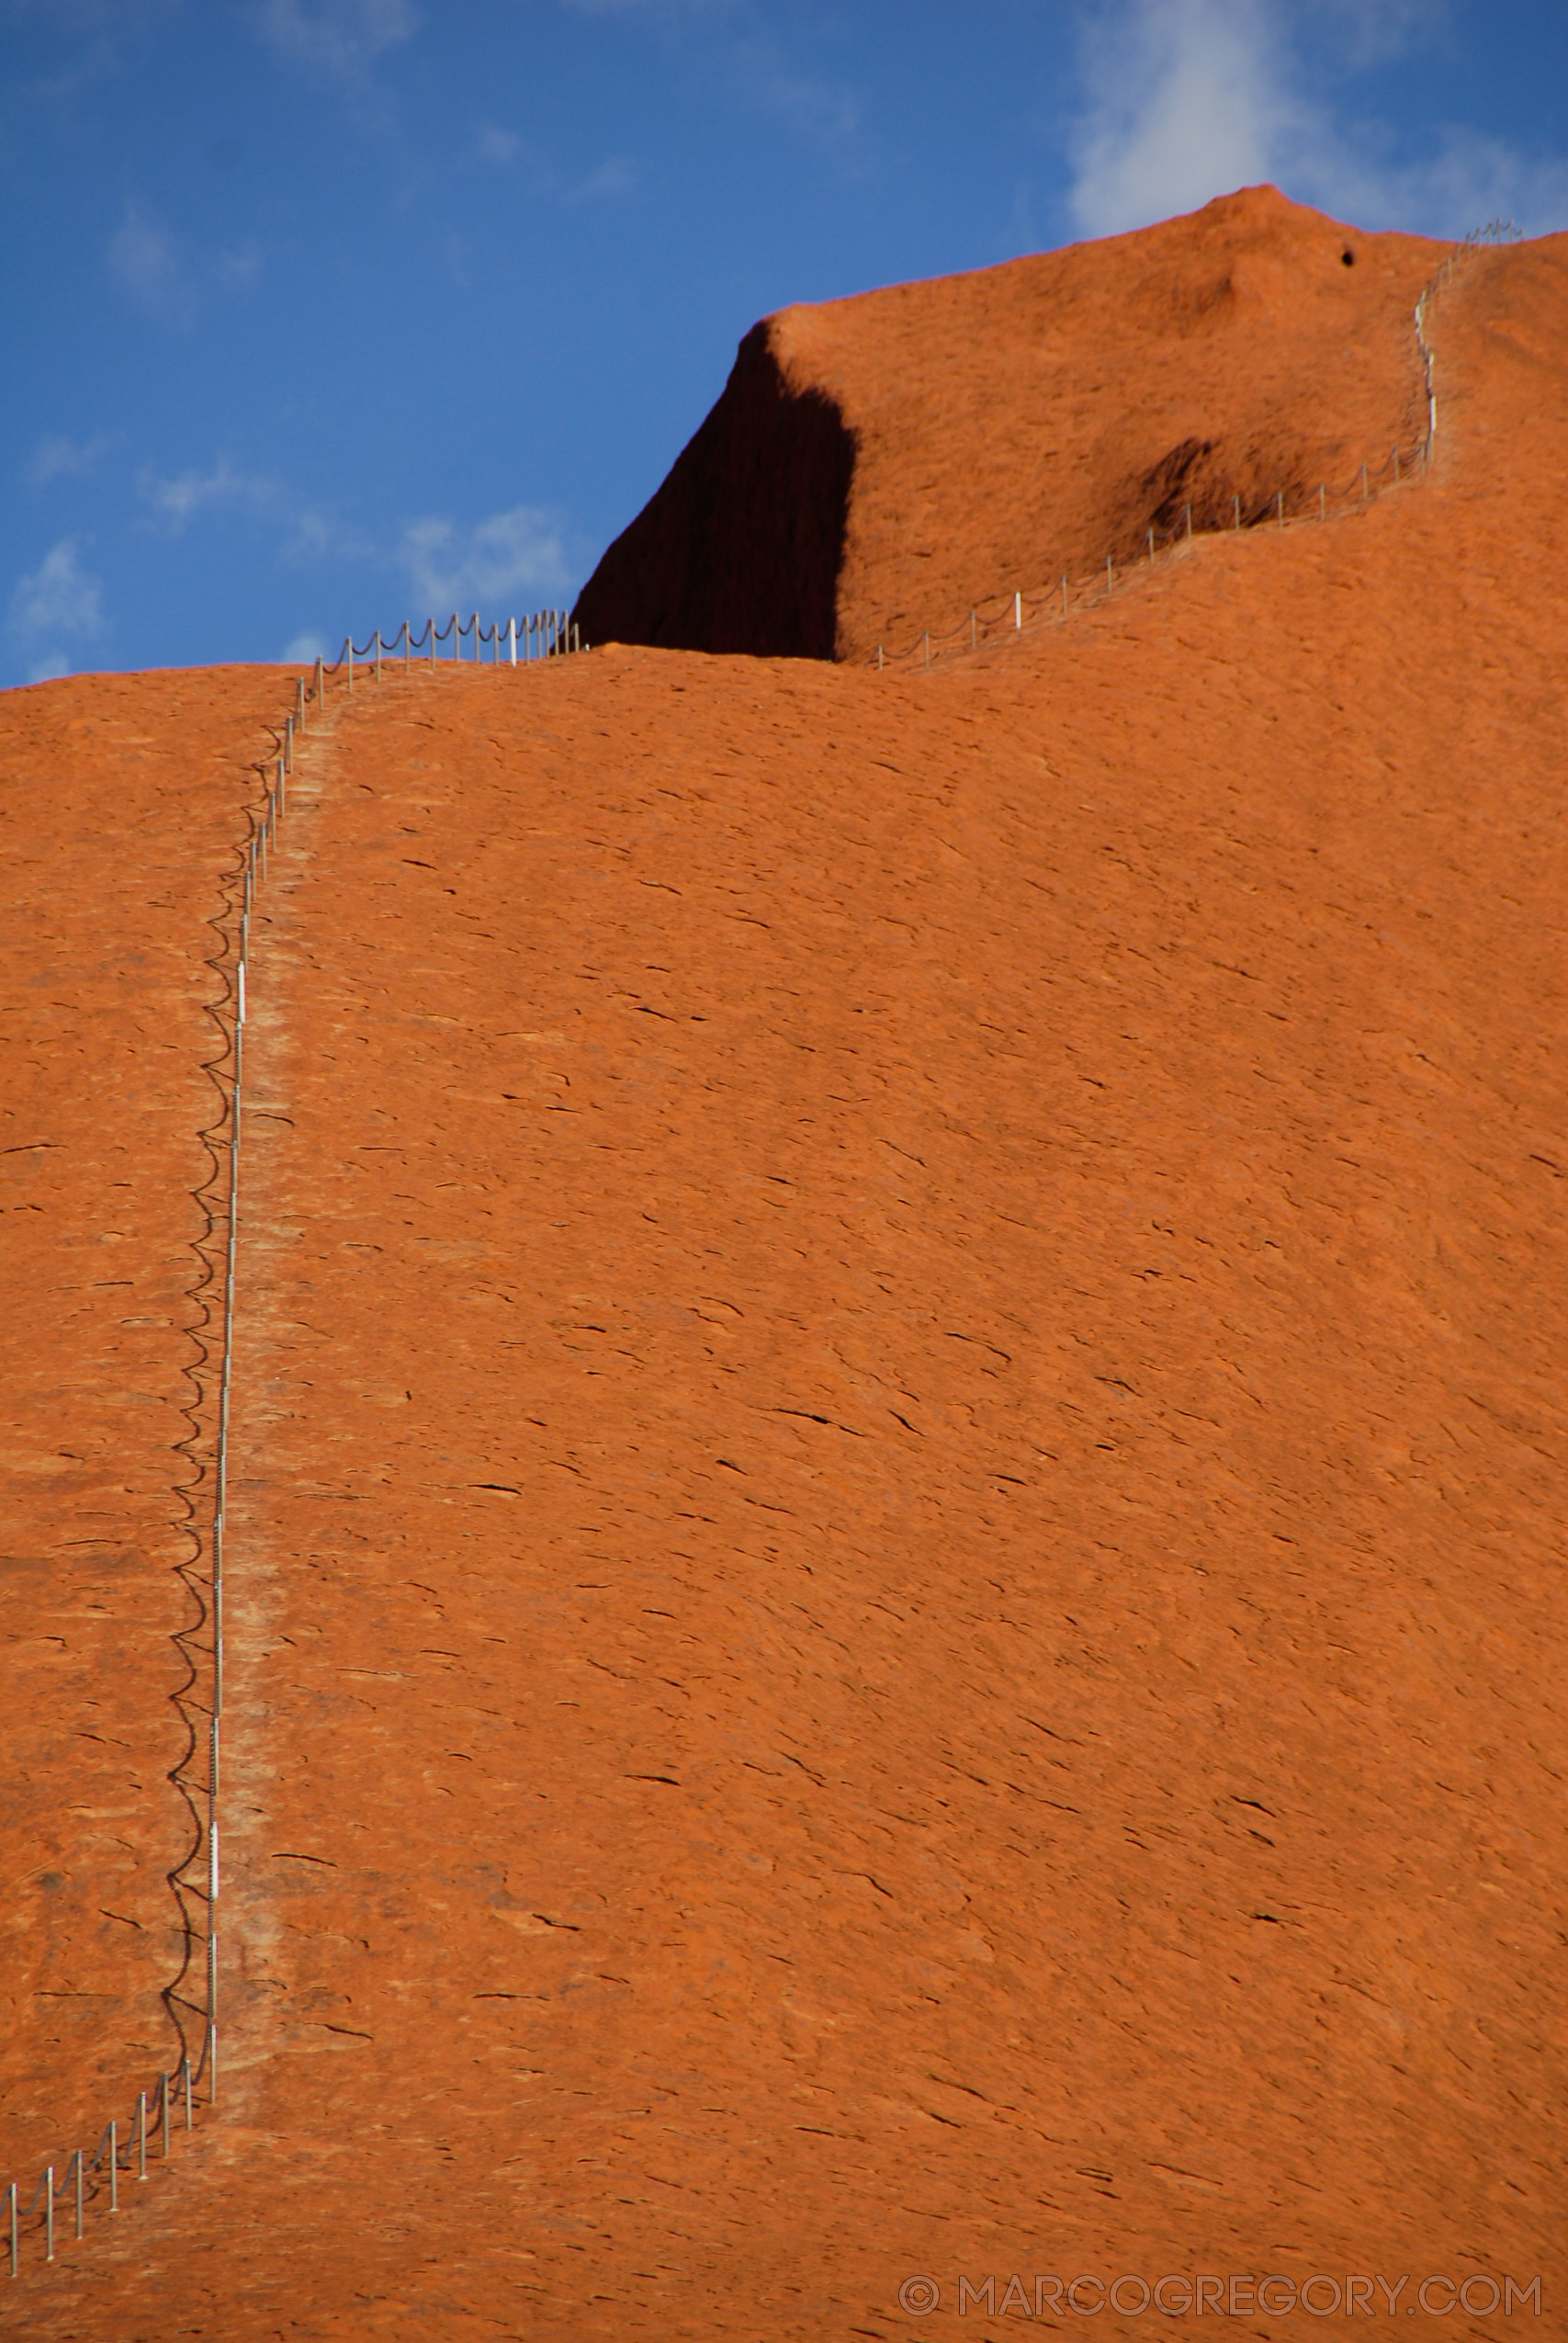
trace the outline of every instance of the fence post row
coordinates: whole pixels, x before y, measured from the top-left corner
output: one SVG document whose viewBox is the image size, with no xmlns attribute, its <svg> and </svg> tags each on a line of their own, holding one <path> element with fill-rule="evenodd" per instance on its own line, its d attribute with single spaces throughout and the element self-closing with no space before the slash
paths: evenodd
<svg viewBox="0 0 1568 2343">
<path fill-rule="evenodd" d="M 1413 465 L 1425 475 L 1431 468 L 1438 426 L 1434 351 L 1426 333 L 1431 300 L 1469 249 L 1484 243 L 1519 240 L 1510 222 L 1495 222 L 1470 237 L 1444 263 L 1423 290 L 1414 311 L 1415 333 L 1422 370 L 1426 431 L 1412 449 L 1395 445 L 1379 470 L 1379 477 L 1396 488 L 1404 483 Z M 889 652 L 884 643 L 876 644 L 873 660 L 877 670 L 917 658 L 923 670 L 957 647 L 953 640 L 964 630 L 962 623 L 936 638 L 926 628 L 908 651 Z M 1188 549 L 1194 540 L 1193 506 L 1186 503 L 1179 525 L 1168 529 L 1148 526 L 1143 538 L 1147 560 L 1152 565 L 1161 547 Z M 1355 502 L 1365 506 L 1374 495 L 1368 463 L 1362 462 L 1347 488 L 1335 490 L 1337 510 Z M 1281 486 L 1252 512 L 1248 528 L 1271 516 L 1281 530 L 1287 526 L 1286 490 Z M 1014 633 L 1023 630 L 1025 596 L 1016 589 L 1004 606 Z M 1241 493 L 1231 493 L 1228 530 L 1235 534 L 1244 527 Z M 980 624 L 977 607 L 972 606 L 967 619 L 968 649 L 978 649 Z M 1114 548 L 1106 556 L 1103 583 L 1105 596 L 1115 593 Z M 1061 620 L 1066 621 L 1071 611 L 1068 575 L 1060 577 Z M 1315 517 L 1320 523 L 1328 517 L 1326 482 L 1319 481 Z M 1003 619 L 995 610 L 984 620 L 987 637 Z M 1302 506 L 1292 507 L 1298 519 L 1310 515 L 1310 500 L 1303 492 Z"/>
<path fill-rule="evenodd" d="M 362 649 L 347 637 L 336 658 L 329 662 L 318 655 L 313 689 L 318 707 L 322 699 L 328 676 L 341 673 L 348 690 L 355 688 L 357 665 L 374 660 L 377 682 L 383 681 L 385 658 L 401 647 L 405 672 L 411 667 L 412 651 L 422 648 L 434 666 L 439 643 L 451 640 L 453 661 L 461 662 L 465 637 L 471 640 L 473 662 L 479 662 L 483 649 L 489 645 L 492 664 L 527 664 L 537 659 L 581 653 L 584 648 L 579 626 L 565 610 L 545 610 L 484 626 L 477 611 L 465 620 L 455 611 L 443 626 L 429 618 L 416 634 L 406 619 L 390 643 L 376 629 Z M 302 728 L 306 700 L 303 678 L 298 682 L 299 700 L 294 723 Z M 288 768 L 292 769 L 292 733 L 286 742 Z"/>
<path fill-rule="evenodd" d="M 206 1791 L 206 2003 L 200 2055 L 194 2061 L 185 2050 L 176 2068 L 163 2071 L 152 2085 L 163 2159 L 171 2156 L 175 2093 L 183 2099 L 185 2129 L 193 2130 L 196 2087 L 204 2082 L 209 2105 L 218 2095 L 220 1728 L 224 1670 L 223 1602 L 227 1468 L 230 1432 L 250 920 L 288 806 L 296 747 L 312 707 L 318 719 L 324 709 L 330 676 L 339 672 L 352 692 L 357 662 L 374 661 L 376 681 L 384 680 L 387 653 L 401 645 L 406 671 L 417 643 L 435 661 L 437 642 L 450 633 L 455 659 L 461 659 L 463 634 L 471 634 L 475 662 L 489 643 L 494 663 L 522 663 L 582 651 L 580 629 L 567 612 L 550 609 L 482 627 L 478 612 L 465 625 L 455 612 L 446 628 L 429 618 L 416 638 L 406 619 L 389 647 L 378 628 L 362 650 L 348 637 L 334 662 L 318 652 L 310 679 L 297 674 L 293 709 L 285 716 L 264 804 L 254 820 L 239 872 L 240 895 L 232 993 L 231 1059 L 227 1086 L 228 1169 L 223 1258 L 222 1345 L 219 1371 L 209 1579 L 212 1671 Z M 23 2221 L 40 2212 L 45 2261 L 55 2259 L 56 2199 L 73 2200 L 75 2235 L 84 2236 L 87 2207 L 107 2179 L 107 2211 L 118 2214 L 122 2166 L 148 2179 L 150 2092 L 137 2094 L 134 2130 L 122 2145 L 119 2120 L 111 2118 L 94 2153 L 73 2149 L 62 2173 L 51 2162 L 27 2201 L 14 2179 L 5 2193 L 5 2246 L 11 2277 L 19 2274 Z"/>
</svg>

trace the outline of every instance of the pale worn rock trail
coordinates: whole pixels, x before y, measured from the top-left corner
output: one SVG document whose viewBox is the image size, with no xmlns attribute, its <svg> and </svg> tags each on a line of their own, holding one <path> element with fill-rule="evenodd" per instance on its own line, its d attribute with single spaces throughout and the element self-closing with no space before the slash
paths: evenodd
<svg viewBox="0 0 1568 2343">
<path fill-rule="evenodd" d="M 532 673 L 438 671 L 358 692 L 308 744 L 254 934 L 231 1552 L 227 2106 L 114 2235 L 25 2283 L 37 2335 L 958 2335 L 957 2277 L 994 2272 L 1539 2270 L 1559 2324 L 1564 1726 L 1552 1692 L 1565 1642 L 1556 1533 L 1562 1324 L 1562 529 L 1543 493 L 1564 441 L 1561 243 L 1483 261 L 1444 317 L 1453 435 L 1436 479 L 1341 525 L 1209 545 L 1091 617 L 924 678 L 614 647 Z M 908 2272 L 937 2276 L 944 2307 L 915 2326 L 895 2302 Z"/>
</svg>

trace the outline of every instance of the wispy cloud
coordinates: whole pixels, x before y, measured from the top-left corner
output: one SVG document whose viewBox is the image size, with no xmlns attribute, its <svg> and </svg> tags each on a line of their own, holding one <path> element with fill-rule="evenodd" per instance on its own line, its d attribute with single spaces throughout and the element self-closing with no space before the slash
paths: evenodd
<svg viewBox="0 0 1568 2343">
<path fill-rule="evenodd" d="M 84 476 L 92 470 L 109 445 L 107 436 L 101 434 L 80 443 L 63 435 L 49 435 L 39 443 L 23 474 L 28 485 L 41 489 L 59 478 Z"/>
<path fill-rule="evenodd" d="M 262 0 L 258 20 L 263 38 L 284 62 L 350 85 L 363 83 L 378 58 L 413 38 L 423 20 L 412 0 Z"/>
<path fill-rule="evenodd" d="M 1084 37 L 1081 62 L 1089 102 L 1072 136 L 1073 210 L 1079 226 L 1094 236 L 1105 236 L 1196 209 L 1213 196 L 1269 177 L 1271 161 L 1290 124 L 1275 12 L 1262 0 L 1126 0 L 1098 17 Z"/>
<path fill-rule="evenodd" d="M 226 455 L 220 455 L 206 472 L 193 468 L 172 477 L 161 474 L 151 465 L 142 466 L 136 480 L 137 493 L 150 508 L 157 523 L 173 535 L 180 534 L 196 515 L 210 508 L 265 510 L 276 507 L 280 500 L 276 483 L 264 477 L 246 473 L 236 468 Z"/>
<path fill-rule="evenodd" d="M 516 594 L 565 594 L 568 589 L 568 567 L 558 526 L 544 511 L 522 505 L 491 516 L 464 531 L 444 517 L 428 516 L 407 526 L 395 558 L 424 611 L 492 606 Z"/>
<path fill-rule="evenodd" d="M 561 0 L 570 12 L 591 17 L 615 17 L 642 18 L 671 28 L 734 13 L 742 0 Z"/>
<path fill-rule="evenodd" d="M 567 596 L 571 578 L 563 521 L 546 510 L 520 504 L 465 526 L 444 515 L 425 515 L 407 522 L 394 538 L 367 530 L 332 509 L 310 503 L 285 480 L 246 470 L 223 453 L 209 463 L 170 472 L 144 464 L 135 483 L 152 526 L 173 538 L 203 524 L 221 529 L 243 516 L 276 538 L 276 557 L 282 565 L 400 576 L 415 598 L 416 617 L 457 607 L 488 609 L 512 603 Z M 314 630 L 299 635 L 285 655 L 290 660 L 314 657 L 320 642 Z"/>
<path fill-rule="evenodd" d="M 134 201 L 127 204 L 121 224 L 107 244 L 108 267 L 130 300 L 147 314 L 164 323 L 188 324 L 195 316 L 203 294 L 216 286 L 223 291 L 239 292 L 257 282 L 265 264 L 262 247 L 254 240 L 219 254 L 215 259 L 192 258 L 186 245 L 154 215 Z"/>
<path fill-rule="evenodd" d="M 56 542 L 35 571 L 21 577 L 12 591 L 7 612 L 9 631 L 28 662 L 29 681 L 37 681 L 67 672 L 70 664 L 63 642 L 91 640 L 103 631 L 102 581 L 81 567 L 76 538 L 68 537 Z"/>
<path fill-rule="evenodd" d="M 794 135 L 818 145 L 839 144 L 853 137 L 862 125 L 859 99 L 847 85 L 804 73 L 793 66 L 776 44 L 766 39 L 740 41 L 735 51 L 735 67 L 743 96 L 751 107 L 780 120 Z"/>
<path fill-rule="evenodd" d="M 569 12 L 592 18 L 615 18 L 644 25 L 670 39 L 714 28 L 719 35 L 716 56 L 733 96 L 750 110 L 776 119 L 793 135 L 813 145 L 843 148 L 863 128 L 863 110 L 857 93 L 844 81 L 800 68 L 784 44 L 760 26 L 763 13 L 746 0 L 560 0 Z"/>
<path fill-rule="evenodd" d="M 1435 126 L 1427 152 L 1414 158 L 1397 153 L 1393 131 L 1379 123 L 1343 124 L 1316 87 L 1310 96 L 1298 46 L 1306 13 L 1284 0 L 1118 0 L 1088 26 L 1079 52 L 1086 102 L 1071 135 L 1071 210 L 1087 234 L 1111 234 L 1192 209 L 1241 185 L 1273 179 L 1292 196 L 1365 224 L 1457 236 L 1483 219 L 1504 211 L 1535 233 L 1568 221 L 1568 166 L 1457 127 Z M 1345 32 L 1340 62 L 1348 73 L 1391 61 L 1440 31 L 1441 10 L 1407 0 L 1368 0 L 1353 10 L 1342 0 L 1320 0 Z"/>
<path fill-rule="evenodd" d="M 637 184 L 637 166 L 630 157 L 615 156 L 610 158 L 586 175 L 578 185 L 566 190 L 564 200 L 574 203 L 613 198 L 633 191 Z"/>
<path fill-rule="evenodd" d="M 170 234 L 138 205 L 130 202 L 119 228 L 110 241 L 107 254 L 109 267 L 131 300 L 151 315 L 165 321 L 185 322 L 194 309 L 194 292 Z"/>
<path fill-rule="evenodd" d="M 522 141 L 517 134 L 490 122 L 482 122 L 475 132 L 474 150 L 479 160 L 497 166 L 504 166 L 515 160 L 521 149 Z"/>
<path fill-rule="evenodd" d="M 308 630 L 295 635 L 280 652 L 280 662 L 288 665 L 304 665 L 329 655 L 325 639 L 318 632 Z"/>
<path fill-rule="evenodd" d="M 265 263 L 262 248 L 253 238 L 241 246 L 220 254 L 214 266 L 213 273 L 218 283 L 226 289 L 240 289 L 254 284 L 261 276 Z"/>
</svg>

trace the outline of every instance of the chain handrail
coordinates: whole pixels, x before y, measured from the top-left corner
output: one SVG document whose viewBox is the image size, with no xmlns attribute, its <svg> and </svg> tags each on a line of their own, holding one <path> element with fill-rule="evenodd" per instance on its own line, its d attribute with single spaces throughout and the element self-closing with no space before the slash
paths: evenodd
<svg viewBox="0 0 1568 2343">
<path fill-rule="evenodd" d="M 477 611 L 466 621 L 456 612 L 440 626 L 430 617 L 415 634 L 405 618 L 396 635 L 387 640 L 377 629 L 361 649 L 349 636 L 333 661 L 318 660 L 318 668 L 328 673 L 352 670 L 356 660 L 362 663 L 400 658 L 406 669 L 416 652 L 423 652 L 434 665 L 438 643 L 451 641 L 453 661 L 461 661 L 464 638 L 473 643 L 471 663 L 479 663 L 484 645 L 491 645 L 491 663 L 526 664 L 539 659 L 567 655 L 583 650 L 579 628 L 566 610 L 548 609 L 483 625 Z"/>
<path fill-rule="evenodd" d="M 150 2109 L 161 2143 L 160 2162 L 170 2155 L 174 2105 L 183 2106 L 184 2130 L 192 2130 L 199 2096 L 211 2105 L 218 2096 L 220 1729 L 224 1688 L 223 1590 L 243 1092 L 244 1042 L 251 917 L 288 808 L 297 745 L 310 717 L 321 720 L 333 676 L 352 692 L 356 658 L 380 679 L 388 657 L 400 647 L 406 673 L 414 650 L 451 639 L 457 657 L 467 636 L 478 652 L 488 642 L 513 665 L 579 653 L 584 646 L 569 612 L 552 610 L 481 627 L 478 616 L 438 628 L 431 619 L 413 636 L 406 621 L 389 647 L 374 632 L 362 653 L 349 636 L 335 661 L 316 660 L 313 675 L 297 674 L 294 709 L 274 733 L 278 753 L 264 762 L 265 798 L 251 812 L 240 867 L 224 885 L 239 884 L 228 999 L 214 1005 L 213 1014 L 227 1017 L 225 1051 L 207 1068 L 223 1093 L 223 1112 L 211 1132 L 219 1161 L 204 1188 L 220 1182 L 226 1192 L 222 1211 L 209 1209 L 208 1242 L 222 1226 L 221 1341 L 207 1574 L 199 1573 L 201 1534 L 192 1522 L 198 1555 L 181 1568 L 202 1592 L 211 1633 L 205 1645 L 210 1670 L 206 1780 L 186 1785 L 182 1778 L 199 1740 L 174 1771 L 192 1797 L 199 1834 L 195 1847 L 169 1875 L 179 1898 L 189 1893 L 207 1909 L 204 1935 L 185 1917 L 186 1946 L 205 1950 L 206 1988 L 199 2048 L 138 2093 L 132 2122 L 109 2122 L 92 2153 L 73 2148 L 62 2167 L 50 2162 L 27 2199 L 15 2180 L 5 2190 L 0 2247 L 8 2251 L 10 2277 L 19 2274 L 23 2224 L 37 2213 L 47 2263 L 55 2259 L 57 2206 L 73 2202 L 75 2236 L 84 2235 L 86 2211 L 107 2196 L 108 2211 L 118 2211 L 120 2176 L 134 2168 L 136 2179 L 147 2179 Z M 164 1991 L 194 2014 L 198 2007 L 177 1993 L 185 1972 Z M 192 1870 L 206 1872 L 199 1888 L 183 1875 Z M 219 919 L 226 938 L 233 899 Z M 183 2029 L 171 1998 L 170 2017 Z"/>
</svg>

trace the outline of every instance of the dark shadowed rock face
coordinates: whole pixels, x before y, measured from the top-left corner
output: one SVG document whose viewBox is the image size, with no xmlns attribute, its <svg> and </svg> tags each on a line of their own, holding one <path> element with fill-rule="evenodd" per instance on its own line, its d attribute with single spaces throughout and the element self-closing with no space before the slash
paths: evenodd
<svg viewBox="0 0 1568 2343">
<path fill-rule="evenodd" d="M 831 659 L 835 651 L 838 579 L 842 559 L 855 443 L 832 399 L 818 389 L 792 389 L 774 353 L 772 321 L 763 321 L 744 338 L 723 394 L 650 502 L 604 553 L 573 613 L 588 643 L 615 641 L 705 651 Z"/>
</svg>

